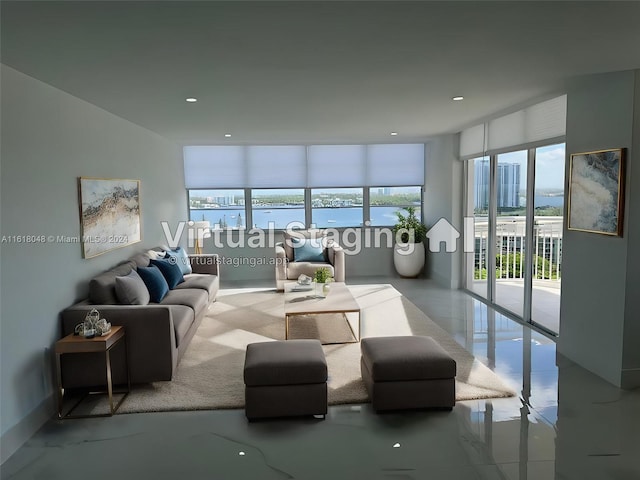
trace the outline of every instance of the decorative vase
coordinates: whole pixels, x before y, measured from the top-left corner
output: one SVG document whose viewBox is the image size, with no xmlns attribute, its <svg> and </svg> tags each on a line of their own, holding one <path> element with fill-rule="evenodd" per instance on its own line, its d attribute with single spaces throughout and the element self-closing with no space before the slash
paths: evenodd
<svg viewBox="0 0 640 480">
<path fill-rule="evenodd" d="M 403 277 L 412 278 L 417 277 L 423 269 L 425 262 L 425 251 L 423 243 L 397 243 L 394 248 L 394 265 L 399 275 Z"/>
<path fill-rule="evenodd" d="M 318 298 L 324 298 L 328 292 L 328 284 L 320 282 L 315 282 L 315 296 Z"/>
</svg>

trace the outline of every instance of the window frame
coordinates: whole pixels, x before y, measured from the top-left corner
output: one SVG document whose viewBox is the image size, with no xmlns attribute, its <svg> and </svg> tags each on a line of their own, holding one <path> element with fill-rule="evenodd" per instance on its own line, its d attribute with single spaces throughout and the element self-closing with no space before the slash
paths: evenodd
<svg viewBox="0 0 640 480">
<path fill-rule="evenodd" d="M 424 208 L 424 185 L 415 185 L 411 186 L 401 185 L 397 186 L 386 185 L 373 187 L 367 186 L 316 188 L 307 187 L 303 188 L 245 188 L 241 189 L 235 188 L 201 189 L 186 189 L 187 197 L 188 218 L 195 220 L 192 216 L 192 210 L 207 210 L 220 211 L 224 209 L 210 208 L 212 209 L 192 208 L 191 201 L 192 192 L 203 191 L 242 191 L 244 196 L 244 206 L 239 208 L 244 210 L 244 229 L 250 230 L 254 228 L 254 214 L 253 200 L 255 191 L 276 190 L 290 190 L 303 191 L 304 203 L 301 207 L 304 211 L 304 218 L 301 222 L 307 228 L 364 228 L 368 227 L 381 228 L 394 226 L 393 224 L 379 225 L 372 225 L 370 216 L 371 208 L 370 195 L 372 189 L 387 188 L 418 188 L 420 192 L 420 205 L 409 204 L 397 205 L 399 209 L 410 206 L 416 207 L 420 213 L 419 218 L 423 222 Z M 343 189 L 359 189 L 362 194 L 362 205 L 354 205 L 361 208 L 362 220 L 356 225 L 340 225 L 336 226 L 328 225 L 317 226 L 313 221 L 313 209 L 322 207 L 312 207 L 313 190 L 341 190 Z M 212 229 L 223 230 L 238 230 L 238 227 L 229 225 L 225 228 L 216 228 L 217 223 L 211 222 Z M 287 228 L 275 227 L 274 231 L 283 231 Z M 286 207 L 272 207 L 271 210 L 284 209 Z M 255 227 L 266 230 L 268 227 Z M 353 208 L 344 206 L 334 208 Z M 224 207 L 225 212 L 231 210 Z"/>
</svg>

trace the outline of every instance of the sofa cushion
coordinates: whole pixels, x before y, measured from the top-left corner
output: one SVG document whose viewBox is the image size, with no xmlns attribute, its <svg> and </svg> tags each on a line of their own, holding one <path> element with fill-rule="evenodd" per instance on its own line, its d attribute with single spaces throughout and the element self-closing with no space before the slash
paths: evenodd
<svg viewBox="0 0 640 480">
<path fill-rule="evenodd" d="M 324 250 L 321 239 L 301 239 L 295 237 L 291 239 L 293 248 L 294 260 L 296 262 L 304 261 L 309 262 L 324 262 L 325 260 Z"/>
<path fill-rule="evenodd" d="M 89 287 L 89 301 L 94 304 L 110 305 L 119 303 L 115 289 L 115 283 L 116 277 L 127 275 L 136 266 L 132 262 L 128 261 L 117 266 L 110 270 L 104 272 L 90 280 Z"/>
<path fill-rule="evenodd" d="M 178 265 L 177 265 L 169 259 L 161 258 L 163 259 L 151 259 L 150 264 L 158 267 L 162 274 L 165 278 L 170 289 L 174 288 L 180 283 L 184 281 L 183 275 Z"/>
<path fill-rule="evenodd" d="M 217 293 L 219 286 L 219 279 L 217 275 L 201 274 L 190 274 L 184 276 L 184 282 L 175 287 L 178 289 L 191 289 L 193 288 L 207 291 L 211 295 Z"/>
<path fill-rule="evenodd" d="M 192 274 L 192 269 L 189 257 L 186 251 L 182 247 L 178 247 L 173 250 L 169 250 L 165 252 L 165 258 L 169 259 L 173 259 L 180 269 L 183 275 Z"/>
<path fill-rule="evenodd" d="M 143 267 L 139 266 L 137 269 L 138 273 L 143 280 L 150 294 L 150 301 L 156 303 L 160 303 L 169 291 L 169 287 L 164 277 L 158 267 L 152 265 L 148 267 Z"/>
<path fill-rule="evenodd" d="M 150 263 L 150 258 L 151 258 L 148 252 L 143 252 L 136 255 L 129 260 L 134 263 L 136 266 L 141 267 L 148 267 Z"/>
<path fill-rule="evenodd" d="M 176 289 L 168 292 L 166 296 L 161 303 L 163 305 L 182 305 L 192 308 L 196 317 L 199 316 L 202 311 L 207 308 L 209 296 L 205 290 L 199 289 Z"/>
<path fill-rule="evenodd" d="M 121 304 L 134 305 L 147 305 L 150 299 L 150 295 L 145 283 L 136 271 L 132 269 L 127 276 L 116 276 L 115 283 L 116 296 Z"/>
<path fill-rule="evenodd" d="M 179 347 L 193 324 L 195 317 L 194 311 L 189 307 L 181 305 L 171 305 L 170 308 L 174 326 L 174 330 L 176 347 Z"/>
<path fill-rule="evenodd" d="M 147 255 L 148 255 L 150 259 L 154 259 L 165 258 L 166 252 L 162 250 L 151 249 L 147 251 Z"/>
</svg>

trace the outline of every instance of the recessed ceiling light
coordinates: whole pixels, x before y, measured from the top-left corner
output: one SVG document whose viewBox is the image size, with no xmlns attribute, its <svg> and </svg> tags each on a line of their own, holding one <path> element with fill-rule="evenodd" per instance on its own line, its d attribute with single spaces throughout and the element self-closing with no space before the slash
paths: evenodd
<svg viewBox="0 0 640 480">
<path fill-rule="evenodd" d="M 186 102 L 190 103 L 194 103 L 197 102 L 197 99 L 193 97 L 188 97 L 187 99 L 186 97 Z"/>
<path fill-rule="evenodd" d="M 397 136 L 398 134 L 398 132 L 391 132 L 390 135 L 393 136 Z"/>
<path fill-rule="evenodd" d="M 460 101 L 464 99 L 464 97 L 462 96 L 456 96 L 452 97 L 452 100 L 455 101 Z"/>
<path fill-rule="evenodd" d="M 231 134 L 229 133 L 227 133 L 225 134 L 224 135 L 225 138 L 230 138 L 231 136 Z"/>
</svg>

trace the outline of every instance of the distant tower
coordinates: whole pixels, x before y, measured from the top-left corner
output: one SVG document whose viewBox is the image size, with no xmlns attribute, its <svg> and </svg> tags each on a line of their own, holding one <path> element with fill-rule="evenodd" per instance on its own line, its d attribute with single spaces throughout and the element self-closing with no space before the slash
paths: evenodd
<svg viewBox="0 0 640 480">
<path fill-rule="evenodd" d="M 477 209 L 484 210 L 488 209 L 489 195 L 489 176 L 490 174 L 489 161 L 485 159 L 475 162 L 474 172 L 475 174 L 475 198 L 474 207 Z"/>
<path fill-rule="evenodd" d="M 497 207 L 520 207 L 520 164 L 514 163 L 502 163 L 497 165 L 496 191 L 497 201 Z M 475 175 L 475 196 L 474 207 L 477 209 L 487 209 L 489 204 L 490 164 L 488 160 L 483 159 L 475 163 L 474 171 Z"/>
<path fill-rule="evenodd" d="M 515 163 L 506 163 L 504 164 L 499 164 L 497 174 L 497 207 L 520 207 L 520 165 Z"/>
</svg>

